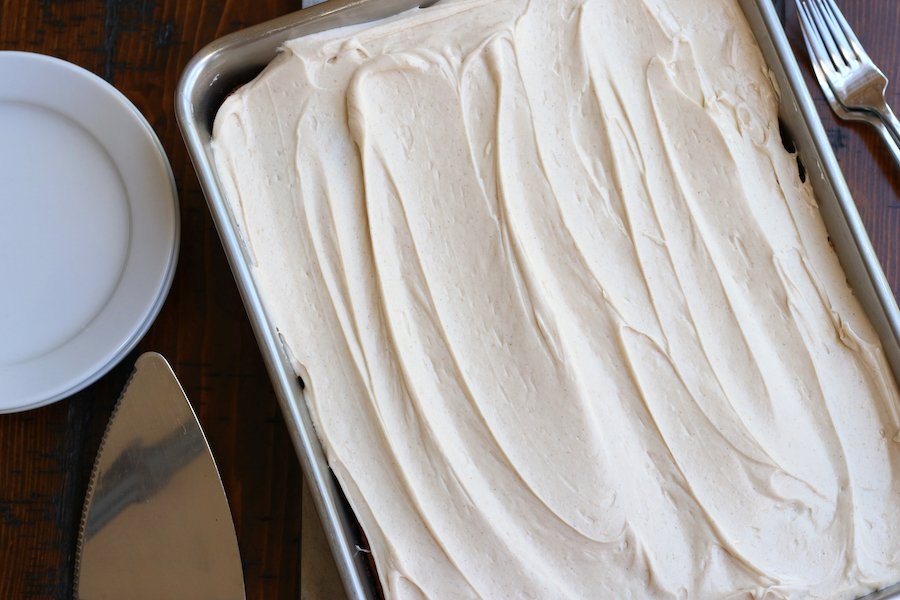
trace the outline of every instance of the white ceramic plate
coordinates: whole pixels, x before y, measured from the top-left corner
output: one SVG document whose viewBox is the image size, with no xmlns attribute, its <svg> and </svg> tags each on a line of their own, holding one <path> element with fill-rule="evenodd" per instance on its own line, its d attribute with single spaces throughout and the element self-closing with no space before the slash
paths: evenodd
<svg viewBox="0 0 900 600">
<path fill-rule="evenodd" d="M 179 239 L 178 201 L 172 172 L 160 142 L 143 116 L 121 93 L 97 76 L 70 63 L 42 55 L 19 52 L 0 52 L 0 349 L 0 414 L 38 407 L 71 395 L 97 380 L 119 362 L 142 338 L 162 306 L 174 275 Z"/>
</svg>

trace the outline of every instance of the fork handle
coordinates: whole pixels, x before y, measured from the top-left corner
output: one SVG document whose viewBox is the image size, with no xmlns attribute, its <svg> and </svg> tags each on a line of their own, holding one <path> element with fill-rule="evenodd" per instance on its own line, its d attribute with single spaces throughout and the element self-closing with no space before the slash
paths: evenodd
<svg viewBox="0 0 900 600">
<path fill-rule="evenodd" d="M 891 111 L 890 115 L 895 123 L 897 127 L 889 127 L 885 119 L 872 119 L 869 121 L 878 131 L 898 167 L 900 167 L 900 135 L 895 135 L 900 132 L 900 124 Z"/>
<path fill-rule="evenodd" d="M 900 144 L 900 122 L 889 106 L 885 103 L 884 108 L 877 113 L 879 117 L 891 134 L 897 144 Z"/>
</svg>

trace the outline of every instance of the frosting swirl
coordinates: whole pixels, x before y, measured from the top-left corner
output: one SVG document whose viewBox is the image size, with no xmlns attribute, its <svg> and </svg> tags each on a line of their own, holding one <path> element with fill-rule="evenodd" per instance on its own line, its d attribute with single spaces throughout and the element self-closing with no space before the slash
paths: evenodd
<svg viewBox="0 0 900 600">
<path fill-rule="evenodd" d="M 224 102 L 213 133 L 217 167 L 267 307 L 306 384 L 306 398 L 325 452 L 369 538 L 387 598 L 851 598 L 899 580 L 898 393 L 874 333 L 853 296 L 828 241 L 810 186 L 802 181 L 778 134 L 777 93 L 744 16 L 732 0 L 451 0 L 382 21 L 295 39 L 263 74 Z"/>
</svg>

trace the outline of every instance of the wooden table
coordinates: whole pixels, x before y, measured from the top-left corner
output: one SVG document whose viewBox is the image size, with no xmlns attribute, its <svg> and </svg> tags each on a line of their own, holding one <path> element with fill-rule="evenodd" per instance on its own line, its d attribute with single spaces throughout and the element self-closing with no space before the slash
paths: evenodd
<svg viewBox="0 0 900 600">
<path fill-rule="evenodd" d="M 204 45 L 222 35 L 300 8 L 299 0 L 105 0 L 0 0 L 0 50 L 34 51 L 60 57 L 91 70 L 115 85 L 143 112 L 161 140 L 173 168 L 180 197 L 182 233 L 179 263 L 171 292 L 155 324 L 130 356 L 94 385 L 68 399 L 37 410 L 0 417 L 0 598 L 71 598 L 74 550 L 86 485 L 104 427 L 136 357 L 145 350 L 159 351 L 169 359 L 199 416 L 218 463 L 231 506 L 242 555 L 248 599 L 340 598 L 333 568 L 285 426 L 242 305 L 174 117 L 175 84 L 187 61 Z M 779 6 L 835 151 L 893 289 L 900 290 L 900 175 L 873 129 L 863 124 L 837 122 L 812 81 L 792 2 Z M 892 0 L 844 1 L 847 16 L 873 57 L 890 77 L 900 78 L 900 4 Z M 900 79 L 889 90 L 892 104 L 900 109 Z"/>
</svg>

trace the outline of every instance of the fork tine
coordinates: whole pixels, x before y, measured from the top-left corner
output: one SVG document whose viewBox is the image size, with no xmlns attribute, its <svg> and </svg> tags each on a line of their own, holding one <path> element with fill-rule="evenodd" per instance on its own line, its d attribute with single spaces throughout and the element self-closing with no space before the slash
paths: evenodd
<svg viewBox="0 0 900 600">
<path fill-rule="evenodd" d="M 854 32 L 833 0 L 824 0 L 827 4 L 830 12 L 835 22 L 838 26 L 848 42 L 848 46 L 852 48 L 857 57 L 861 62 L 870 63 L 872 62 L 856 36 Z"/>
<path fill-rule="evenodd" d="M 842 71 L 846 66 L 847 62 L 836 44 L 833 32 L 826 20 L 823 12 L 823 8 L 819 0 L 810 0 L 806 3 L 809 14 L 819 33 L 819 36 L 826 47 L 832 63 L 838 72 Z"/>
<path fill-rule="evenodd" d="M 814 73 L 823 91 L 826 95 L 826 100 L 831 91 L 822 69 L 822 64 L 821 53 L 823 49 L 821 46 L 821 41 L 816 35 L 811 22 L 805 2 L 797 2 L 797 8 L 803 37 Z"/>
<path fill-rule="evenodd" d="M 821 69 L 827 78 L 836 75 L 831 56 L 823 43 L 822 36 L 813 21 L 807 1 L 797 3 L 798 11 L 804 36 L 812 61 L 814 70 Z"/>
<path fill-rule="evenodd" d="M 821 7 L 824 18 L 831 32 L 840 53 L 845 62 L 852 68 L 858 61 L 858 56 L 851 42 L 846 35 L 845 27 L 840 24 L 837 20 L 835 14 L 840 12 L 832 0 L 823 0 Z"/>
</svg>

